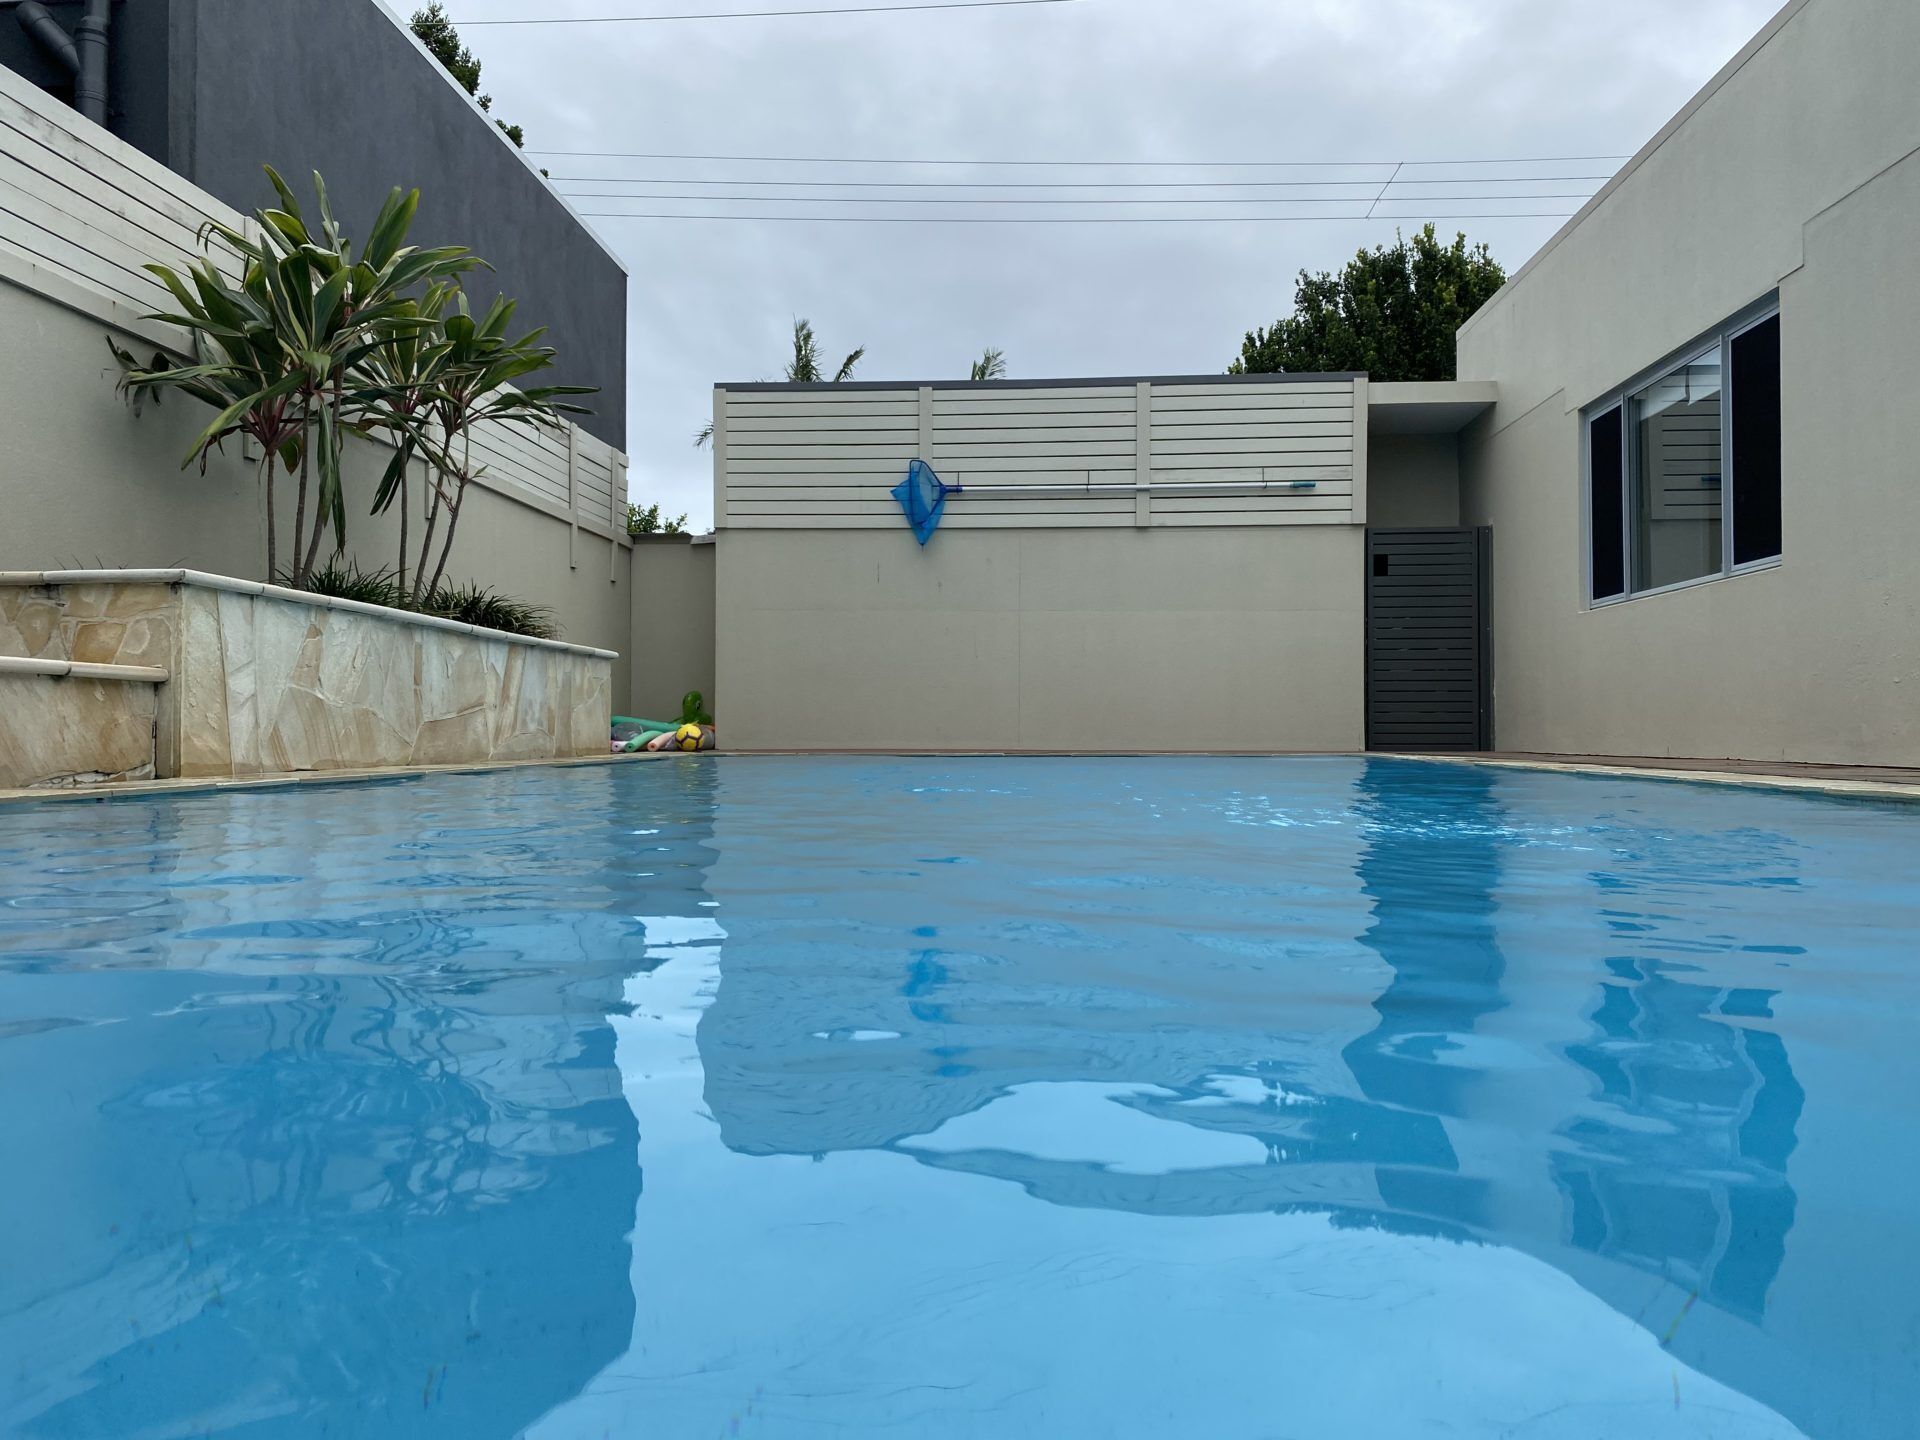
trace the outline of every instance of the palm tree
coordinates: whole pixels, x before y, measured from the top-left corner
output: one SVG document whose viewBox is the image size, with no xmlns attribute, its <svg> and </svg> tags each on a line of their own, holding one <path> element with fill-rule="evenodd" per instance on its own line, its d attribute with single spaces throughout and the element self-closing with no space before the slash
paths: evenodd
<svg viewBox="0 0 1920 1440">
<path fill-rule="evenodd" d="M 972 365 L 970 379 L 976 382 L 1005 378 L 1007 372 L 1007 364 L 1003 351 L 989 347 L 985 351 L 981 359 Z"/>
<path fill-rule="evenodd" d="M 825 379 L 820 364 L 820 353 L 817 338 L 809 320 L 797 317 L 793 326 L 793 356 L 784 369 L 784 379 L 790 383 L 821 383 Z M 850 380 L 859 362 L 864 358 L 866 347 L 860 346 L 846 356 L 832 378 L 832 383 L 841 383 Z M 694 442 L 697 448 L 709 445 L 713 435 L 713 426 L 710 421 L 696 433 Z"/>
<path fill-rule="evenodd" d="M 821 383 L 825 378 L 821 370 L 818 343 L 809 320 L 802 318 L 794 321 L 793 340 L 793 358 L 786 367 L 785 378 L 790 383 Z M 847 355 L 832 378 L 832 383 L 841 383 L 850 380 L 855 369 L 866 353 L 866 347 L 860 346 Z"/>
</svg>

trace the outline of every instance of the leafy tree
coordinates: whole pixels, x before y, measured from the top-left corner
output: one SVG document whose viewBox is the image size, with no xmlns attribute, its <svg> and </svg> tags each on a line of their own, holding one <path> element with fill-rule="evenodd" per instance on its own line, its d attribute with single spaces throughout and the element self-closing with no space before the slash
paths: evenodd
<svg viewBox="0 0 1920 1440">
<path fill-rule="evenodd" d="M 1394 246 L 1359 251 L 1340 273 L 1299 274 L 1293 315 L 1246 334 L 1240 357 L 1228 368 L 1230 374 L 1363 371 L 1379 381 L 1452 380 L 1456 374 L 1455 333 L 1505 282 L 1505 273 L 1484 243 L 1470 246 L 1462 232 L 1449 245 L 1439 241 L 1431 223 L 1410 237 L 1398 236 Z"/>
<path fill-rule="evenodd" d="M 412 14 L 410 26 L 414 34 L 464 90 L 474 97 L 484 112 L 491 112 L 492 97 L 479 91 L 482 63 L 462 41 L 441 0 L 430 0 L 429 4 Z M 495 123 L 517 147 L 524 148 L 524 131 L 518 124 L 510 125 L 496 118 Z"/>
<path fill-rule="evenodd" d="M 636 503 L 629 503 L 627 517 L 628 534 L 635 536 L 657 534 L 675 536 L 687 534 L 687 514 L 683 513 L 676 518 L 663 515 L 660 504 L 656 502 L 644 507 Z"/>
</svg>

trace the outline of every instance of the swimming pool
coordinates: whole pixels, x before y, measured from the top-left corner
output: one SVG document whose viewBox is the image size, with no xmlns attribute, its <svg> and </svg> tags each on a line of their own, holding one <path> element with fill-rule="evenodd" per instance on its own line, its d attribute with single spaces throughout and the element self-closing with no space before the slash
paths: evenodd
<svg viewBox="0 0 1920 1440">
<path fill-rule="evenodd" d="M 1890 804 L 1385 759 L 683 759 L 671 762 L 0 809 L 0 1433 L 33 1436 L 1142 1436 L 1895 1437 L 1920 1413 L 1920 965 L 1920 813 Z"/>
</svg>

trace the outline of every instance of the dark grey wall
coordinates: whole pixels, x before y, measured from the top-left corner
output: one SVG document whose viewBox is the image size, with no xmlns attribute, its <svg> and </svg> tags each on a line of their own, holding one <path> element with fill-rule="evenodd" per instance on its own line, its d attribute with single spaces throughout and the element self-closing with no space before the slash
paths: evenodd
<svg viewBox="0 0 1920 1440">
<path fill-rule="evenodd" d="M 626 278 L 623 269 L 373 0 L 120 0 L 115 9 L 112 128 L 126 140 L 234 207 L 249 211 L 274 199 L 261 167 L 271 163 L 305 196 L 314 169 L 325 175 L 336 212 L 352 234 L 362 234 L 391 187 L 420 188 L 423 198 L 412 238 L 419 244 L 465 244 L 495 267 L 466 281 L 477 308 L 501 292 L 518 298 L 517 329 L 544 325 L 560 357 L 552 381 L 600 387 L 582 427 L 625 450 Z M 65 95 L 59 77 L 5 9 L 0 9 L 0 62 Z M 80 10 L 68 0 L 54 8 L 70 27 Z"/>
<path fill-rule="evenodd" d="M 115 0 L 110 71 L 110 129 L 162 163 L 167 160 L 170 32 L 174 0 Z M 18 24 L 12 5 L 0 9 L 0 66 L 14 70 L 71 105 L 73 88 L 70 78 Z M 70 33 L 83 12 L 81 0 L 42 0 Z"/>
</svg>

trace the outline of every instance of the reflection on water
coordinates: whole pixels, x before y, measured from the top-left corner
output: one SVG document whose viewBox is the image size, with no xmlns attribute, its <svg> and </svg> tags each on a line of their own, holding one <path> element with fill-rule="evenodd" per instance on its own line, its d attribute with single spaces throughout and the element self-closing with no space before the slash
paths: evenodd
<svg viewBox="0 0 1920 1440">
<path fill-rule="evenodd" d="M 636 1121 L 622 1094 L 607 1017 L 642 952 L 631 860 L 605 838 L 619 826 L 604 780 L 574 785 L 572 813 L 542 816 L 513 784 L 473 780 L 9 811 L 0 823 L 0 1146 L 11 1160 L 0 1212 L 8 1252 L 0 1287 L 0 1433 L 33 1435 L 510 1434 L 568 1395 L 627 1342 L 633 1312 L 627 1239 L 639 1190 Z M 698 866 L 706 775 L 690 770 L 672 803 L 675 843 L 650 858 L 657 877 Z M 673 884 L 644 887 L 657 908 Z"/>
<path fill-rule="evenodd" d="M 876 811 L 841 821 L 836 898 L 852 925 L 808 895 L 771 894 L 765 876 L 812 787 L 726 788 L 714 881 L 731 936 L 699 1034 L 707 1101 L 728 1147 L 745 1157 L 879 1151 L 1014 1185 L 1050 1204 L 1167 1217 L 1313 1213 L 1350 1229 L 1503 1245 L 1556 1267 L 1639 1328 L 1667 1360 L 1636 1358 L 1689 1435 L 1708 1422 L 1671 1400 L 1681 1368 L 1725 1381 L 1817 1435 L 1896 1435 L 1920 1392 L 1900 1331 L 1859 1315 L 1840 1273 L 1874 1286 L 1886 1244 L 1919 1276 L 1911 1241 L 1883 1226 L 1871 1242 L 1848 1227 L 1887 1218 L 1858 1159 L 1816 1178 L 1848 1201 L 1805 1248 L 1843 1271 L 1804 1275 L 1785 1314 L 1776 1293 L 1800 1207 L 1789 1171 L 1807 1106 L 1783 1015 L 1860 1010 L 1873 985 L 1915 994 L 1903 957 L 1915 907 L 1899 868 L 1920 849 L 1904 813 L 1768 796 L 1387 762 L 950 769 L 934 799 L 894 806 L 885 769 L 857 770 Z M 1816 1026 L 1811 1033 L 1838 1106 L 1871 1101 L 1875 1066 Z M 1567 1433 L 1667 1434 L 1646 1414 L 1604 1411 L 1610 1396 Z M 1502 1433 L 1496 1396 L 1446 1412 L 1469 1433 Z M 1910 1094 L 1892 1158 L 1910 1174 L 1915 1154 Z M 1780 1424 L 1747 1411 L 1728 1434 Z"/>
<path fill-rule="evenodd" d="M 1494 923 L 1504 821 L 1494 794 L 1497 772 L 1471 767 L 1439 767 L 1408 783 L 1407 774 L 1384 766 L 1360 774 L 1356 807 L 1363 843 L 1357 874 L 1371 903 L 1370 923 L 1358 939 L 1384 962 L 1392 977 L 1373 1003 L 1379 1022 L 1340 1051 L 1342 1060 L 1364 1098 L 1367 1144 L 1348 1158 L 1372 1165 L 1388 1220 L 1417 1216 L 1476 1231 L 1493 1222 L 1486 1177 L 1463 1173 L 1445 1121 L 1470 1118 L 1486 1076 L 1473 1057 L 1479 1023 L 1505 1007 L 1501 986 L 1505 970 Z"/>
<path fill-rule="evenodd" d="M 0 1138 L 16 1167 L 0 1198 L 0 1432 L 45 1435 L 851 1436 L 1388 1435 L 1895 1437 L 1920 1406 L 1920 1246 L 1908 1213 L 1920 1176 L 1914 819 L 1895 807 L 1393 761 L 819 761 L 733 759 L 0 813 Z"/>
<path fill-rule="evenodd" d="M 1760 1323 L 1794 1221 L 1795 1196 L 1786 1174 L 1804 1099 L 1779 1033 L 1743 1027 L 1747 1021 L 1772 1019 L 1773 990 L 1685 983 L 1658 961 L 1613 956 L 1606 962 L 1618 981 L 1606 985 L 1593 1015 L 1594 1040 L 1568 1049 L 1568 1056 L 1594 1074 L 1603 1110 L 1568 1121 L 1562 1132 L 1572 1147 L 1555 1154 L 1553 1172 L 1568 1201 L 1572 1244 L 1661 1275 L 1745 1320 Z"/>
</svg>

